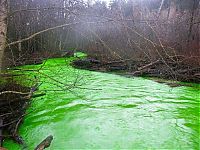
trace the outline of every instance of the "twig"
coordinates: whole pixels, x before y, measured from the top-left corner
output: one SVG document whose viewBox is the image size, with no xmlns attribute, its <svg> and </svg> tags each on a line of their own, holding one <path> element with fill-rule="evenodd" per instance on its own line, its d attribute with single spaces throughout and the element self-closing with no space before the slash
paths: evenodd
<svg viewBox="0 0 200 150">
<path fill-rule="evenodd" d="M 0 125 L 0 129 L 12 124 L 18 121 L 20 118 L 17 119 L 12 121 L 6 124 L 4 124 Z"/>
<path fill-rule="evenodd" d="M 20 118 L 17 123 L 15 127 L 14 134 L 14 136 L 17 135 L 17 131 L 20 124 L 23 118 Z"/>
</svg>

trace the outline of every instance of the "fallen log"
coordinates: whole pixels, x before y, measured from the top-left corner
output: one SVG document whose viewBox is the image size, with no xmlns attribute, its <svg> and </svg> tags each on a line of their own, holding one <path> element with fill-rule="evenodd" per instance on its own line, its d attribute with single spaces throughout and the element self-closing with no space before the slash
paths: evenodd
<svg viewBox="0 0 200 150">
<path fill-rule="evenodd" d="M 50 135 L 46 138 L 38 145 L 37 146 L 34 150 L 42 150 L 49 147 L 53 139 L 53 137 L 54 136 Z"/>
<path fill-rule="evenodd" d="M 160 62 L 160 59 L 156 60 L 158 61 L 152 62 L 144 66 L 138 68 L 138 71 L 151 67 L 151 66 L 156 64 L 156 63 Z"/>
</svg>

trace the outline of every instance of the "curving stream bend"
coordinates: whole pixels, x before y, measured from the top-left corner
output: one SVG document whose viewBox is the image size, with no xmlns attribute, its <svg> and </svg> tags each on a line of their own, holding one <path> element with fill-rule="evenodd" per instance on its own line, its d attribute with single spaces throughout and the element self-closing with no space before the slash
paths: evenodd
<svg viewBox="0 0 200 150">
<path fill-rule="evenodd" d="M 25 73 L 32 76 L 35 74 L 42 83 L 39 89 L 40 92 L 46 92 L 45 96 L 34 98 L 23 123 L 20 129 L 20 133 L 23 137 L 28 145 L 28 149 L 32 149 L 50 134 L 53 135 L 54 139 L 49 149 L 54 150 L 79 149 L 159 149 L 163 148 L 170 149 L 199 149 L 199 115 L 200 103 L 199 89 L 195 87 L 179 87 L 173 88 L 165 84 L 161 84 L 151 80 L 138 77 L 136 78 L 129 78 L 117 75 L 76 69 L 68 65 L 71 59 L 58 58 L 54 59 L 50 59 L 44 63 L 40 73 L 26 72 Z M 9 149 L 14 150 L 22 149 L 21 147 L 11 141 L 7 140 L 4 146 Z M 33 65 L 31 66 L 23 66 L 22 69 L 36 69 L 42 65 Z M 76 87 L 72 87 L 74 82 L 77 82 Z"/>
</svg>

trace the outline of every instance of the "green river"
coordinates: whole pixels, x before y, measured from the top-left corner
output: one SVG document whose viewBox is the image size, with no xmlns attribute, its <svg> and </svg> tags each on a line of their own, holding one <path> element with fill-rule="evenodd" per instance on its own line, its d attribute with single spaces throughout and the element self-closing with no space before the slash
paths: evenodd
<svg viewBox="0 0 200 150">
<path fill-rule="evenodd" d="M 200 134 L 199 133 L 199 112 L 200 106 L 199 85 L 192 87 L 180 86 L 182 87 L 171 87 L 166 84 L 158 83 L 152 80 L 140 77 L 130 78 L 112 74 L 76 69 L 70 66 L 69 63 L 73 58 L 57 58 L 48 60 L 41 65 L 28 65 L 19 68 L 26 70 L 24 73 L 34 80 L 38 80 L 42 83 L 38 92 L 46 92 L 46 95 L 32 99 L 32 103 L 28 110 L 24 122 L 20 128 L 19 132 L 24 139 L 28 146 L 28 150 L 32 150 L 45 138 L 49 135 L 53 135 L 54 138 L 48 150 L 55 150 L 78 149 L 185 149 L 199 149 Z M 10 140 L 4 142 L 4 146 L 10 150 L 16 150 L 23 148 Z M 42 68 L 39 72 L 26 71 L 30 69 L 37 69 Z M 24 83 L 29 84 L 36 81 L 31 81 L 27 83 L 27 79 L 24 79 Z"/>
</svg>

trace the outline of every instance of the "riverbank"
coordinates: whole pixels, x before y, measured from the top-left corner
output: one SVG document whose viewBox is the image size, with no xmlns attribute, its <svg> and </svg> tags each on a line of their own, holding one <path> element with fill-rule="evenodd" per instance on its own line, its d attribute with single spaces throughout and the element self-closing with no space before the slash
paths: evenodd
<svg viewBox="0 0 200 150">
<path fill-rule="evenodd" d="M 30 101 L 31 96 L 30 93 L 31 88 L 18 84 L 15 82 L 11 80 L 4 80 L 6 81 L 0 83 L 0 131 L 0 150 L 3 143 L 4 139 L 11 139 L 17 143 L 20 144 L 24 144 L 24 141 L 20 135 L 19 136 L 18 130 L 20 126 L 23 121 L 23 119 L 26 114 L 26 109 L 28 108 Z"/>
<path fill-rule="evenodd" d="M 200 67 L 198 66 L 195 67 L 191 65 L 185 64 L 182 60 L 176 61 L 163 60 L 159 59 L 153 62 L 143 61 L 124 60 L 114 61 L 103 61 L 97 60 L 93 58 L 87 58 L 83 59 L 75 60 L 72 64 L 73 66 L 78 68 L 92 70 L 92 71 L 111 72 L 121 72 L 121 74 L 132 76 L 140 76 L 157 77 L 170 80 L 180 81 L 187 82 L 200 83 Z"/>
<path fill-rule="evenodd" d="M 16 80 L 19 76 L 22 80 L 22 75 L 23 77 L 23 81 L 25 81 L 29 79 L 21 74 L 16 74 L 11 72 L 7 73 L 4 73 L 4 74 L 0 79 L 0 108 L 0 149 L 4 149 L 2 147 L 5 140 L 11 139 L 11 140 L 20 145 L 24 148 L 26 147 L 25 139 L 22 138 L 19 132 L 19 129 L 24 120 L 24 119 L 27 114 L 27 110 L 31 103 L 31 99 L 35 97 L 42 96 L 44 95 L 42 94 L 37 94 L 33 95 L 33 94 L 38 88 L 38 83 L 36 83 L 32 86 L 31 87 L 27 85 L 22 84 L 22 82 Z"/>
</svg>

